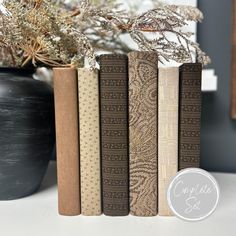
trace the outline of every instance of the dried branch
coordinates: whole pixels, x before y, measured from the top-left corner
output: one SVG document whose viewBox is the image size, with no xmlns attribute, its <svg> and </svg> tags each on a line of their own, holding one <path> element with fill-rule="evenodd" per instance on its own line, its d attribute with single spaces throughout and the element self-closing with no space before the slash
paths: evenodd
<svg viewBox="0 0 236 236">
<path fill-rule="evenodd" d="M 130 35 L 131 39 L 136 43 L 140 50 L 151 51 L 156 51 L 161 62 L 172 60 L 183 63 L 193 61 L 196 55 L 198 62 L 205 64 L 210 62 L 209 57 L 200 49 L 199 45 L 191 40 L 192 33 L 184 30 L 188 22 L 200 22 L 203 18 L 202 13 L 196 8 L 188 6 L 164 5 L 155 5 L 154 9 L 138 14 L 128 9 L 123 10 L 121 5 L 117 4 L 116 0 L 87 0 L 73 1 L 70 5 L 64 0 L 13 0 L 9 1 L 5 1 L 4 5 L 0 5 L 0 46 L 4 52 L 9 51 L 11 55 L 11 64 L 22 66 L 26 66 L 31 64 L 35 66 L 42 64 L 50 66 L 79 66 L 84 57 L 88 58 L 91 67 L 95 66 L 95 57 L 96 51 L 101 50 L 117 53 L 126 53 L 132 50 L 127 42 L 122 39 L 124 35 Z"/>
</svg>

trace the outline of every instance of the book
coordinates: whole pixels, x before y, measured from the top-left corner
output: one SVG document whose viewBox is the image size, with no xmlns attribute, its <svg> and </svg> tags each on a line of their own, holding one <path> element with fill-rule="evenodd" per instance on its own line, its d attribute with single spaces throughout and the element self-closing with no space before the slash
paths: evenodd
<svg viewBox="0 0 236 236">
<path fill-rule="evenodd" d="M 71 68 L 53 68 L 54 84 L 56 130 L 56 143 L 57 165 L 58 187 L 58 202 L 59 214 L 64 215 L 72 216 L 80 214 L 80 195 L 79 162 L 79 156 L 78 113 L 78 97 L 77 74 L 76 70 Z"/>
<path fill-rule="evenodd" d="M 171 67 L 169 68 L 159 68 L 158 83 L 158 194 L 159 192 L 158 201 L 158 214 L 162 216 L 171 216 L 172 214 L 167 202 L 167 190 L 171 180 L 174 177 L 178 170 L 178 120 L 179 110 L 178 112 L 179 104 L 179 67 Z"/>
<path fill-rule="evenodd" d="M 100 157 L 100 138 L 99 115 L 99 90 L 98 71 L 84 68 L 78 68 L 78 80 L 79 102 L 79 112 L 80 134 L 80 169 L 81 191 L 81 214 L 86 215 L 92 216 L 101 214 L 101 173 L 100 164 L 101 166 Z"/>
<path fill-rule="evenodd" d="M 102 167 L 103 211 L 105 215 L 112 216 L 123 216 L 129 214 L 129 191 L 128 168 L 128 61 L 127 56 L 110 54 L 111 55 L 101 55 L 99 60 L 100 62 L 100 98 L 101 130 L 101 143 Z"/>
<path fill-rule="evenodd" d="M 180 68 L 180 80 L 179 103 L 180 103 L 179 118 L 179 171 L 186 168 L 199 167 L 200 161 L 200 139 L 201 117 L 201 85 L 202 65 L 199 63 L 185 63 Z"/>
<path fill-rule="evenodd" d="M 132 215 L 139 216 L 153 216 L 157 214 L 157 167 L 157 105 L 158 57 L 155 52 L 130 52 L 129 55 L 129 129 L 130 151 L 130 210 Z"/>
</svg>

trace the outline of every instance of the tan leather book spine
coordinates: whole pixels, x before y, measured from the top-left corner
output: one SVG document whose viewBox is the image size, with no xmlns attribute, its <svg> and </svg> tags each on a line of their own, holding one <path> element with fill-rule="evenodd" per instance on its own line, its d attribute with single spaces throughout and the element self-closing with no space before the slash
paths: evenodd
<svg viewBox="0 0 236 236">
<path fill-rule="evenodd" d="M 155 216 L 157 213 L 157 201 L 158 203 L 157 194 L 157 156 L 157 105 L 158 57 L 156 53 L 152 52 L 131 52 L 129 55 L 129 129 L 130 151 L 130 210 L 132 215 L 139 216 Z"/>
<path fill-rule="evenodd" d="M 179 126 L 179 170 L 187 168 L 198 168 L 200 165 L 200 140 L 201 118 L 201 91 L 202 65 L 199 63 L 185 63 L 180 68 L 180 88 L 179 103 L 180 101 Z"/>
<path fill-rule="evenodd" d="M 101 215 L 101 178 L 100 145 L 99 110 L 99 90 L 98 71 L 84 68 L 78 68 L 78 80 L 79 102 L 79 112 L 80 134 L 80 163 L 81 195 L 81 214 L 89 216 Z"/>
<path fill-rule="evenodd" d="M 167 200 L 167 191 L 169 184 L 171 180 L 178 171 L 178 123 L 179 85 L 179 67 L 173 67 L 171 68 L 159 68 L 158 83 L 158 194 L 159 192 L 158 201 L 158 214 L 162 216 L 169 216 L 173 215 L 168 205 Z"/>
<path fill-rule="evenodd" d="M 57 173 L 58 179 L 58 200 L 59 214 L 63 215 L 74 216 L 80 214 L 80 198 L 79 163 L 79 148 L 78 129 L 79 131 L 78 122 L 78 96 L 77 73 L 76 69 L 68 68 L 56 68 L 53 70 L 54 82 L 55 104 L 56 132 Z"/>
</svg>

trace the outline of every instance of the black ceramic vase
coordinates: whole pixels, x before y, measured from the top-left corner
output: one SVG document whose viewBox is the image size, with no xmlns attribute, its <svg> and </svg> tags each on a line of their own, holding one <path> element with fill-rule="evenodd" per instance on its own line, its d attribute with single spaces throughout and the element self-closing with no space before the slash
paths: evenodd
<svg viewBox="0 0 236 236">
<path fill-rule="evenodd" d="M 35 192 L 39 187 L 45 174 L 53 149 L 55 141 L 54 126 L 54 105 L 53 92 L 50 86 L 43 82 L 32 79 L 32 71 L 8 68 L 0 68 L 0 200 L 12 200 L 27 196 Z"/>
</svg>

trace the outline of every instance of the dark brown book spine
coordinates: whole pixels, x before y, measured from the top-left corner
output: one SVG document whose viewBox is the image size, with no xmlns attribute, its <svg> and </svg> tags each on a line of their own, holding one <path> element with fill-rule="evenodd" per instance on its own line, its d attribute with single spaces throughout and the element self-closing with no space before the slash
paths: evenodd
<svg viewBox="0 0 236 236">
<path fill-rule="evenodd" d="M 202 65 L 198 63 L 185 63 L 180 68 L 180 88 L 179 103 L 180 103 L 179 120 L 179 171 L 186 168 L 199 167 L 200 163 L 200 139 L 201 117 L 201 91 Z"/>
<path fill-rule="evenodd" d="M 102 55 L 100 58 L 100 83 L 101 127 L 101 142 L 102 164 L 102 179 L 103 211 L 105 215 L 114 216 L 123 216 L 129 214 L 129 198 L 128 175 L 128 60 L 126 55 Z"/>
<path fill-rule="evenodd" d="M 56 129 L 57 165 L 58 187 L 58 200 L 59 214 L 64 215 L 72 216 L 80 214 L 80 195 L 79 172 L 79 158 L 78 113 L 77 73 L 75 69 L 65 68 L 54 68 L 54 83 L 55 105 Z"/>
</svg>

